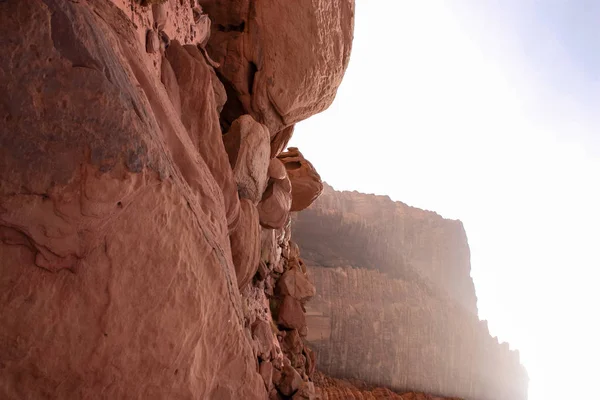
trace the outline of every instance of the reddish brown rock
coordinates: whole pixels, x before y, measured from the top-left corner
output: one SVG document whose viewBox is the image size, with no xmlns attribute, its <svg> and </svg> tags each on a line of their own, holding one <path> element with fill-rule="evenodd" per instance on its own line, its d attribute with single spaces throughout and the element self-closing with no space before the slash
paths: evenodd
<svg viewBox="0 0 600 400">
<path fill-rule="evenodd" d="M 306 318 L 300 301 L 290 296 L 285 296 L 282 301 L 278 311 L 278 316 L 277 323 L 282 326 L 289 329 L 295 329 L 300 330 L 306 326 Z"/>
<path fill-rule="evenodd" d="M 149 30 L 147 31 L 146 40 L 146 52 L 149 53 L 155 53 L 159 51 L 160 49 L 160 42 L 158 34 L 158 32 L 154 30 Z"/>
<path fill-rule="evenodd" d="M 172 41 L 166 52 L 166 56 L 174 71 L 180 89 L 181 105 L 181 119 L 189 134 L 189 138 L 208 167 L 221 189 L 227 212 L 227 219 L 230 229 L 234 227 L 239 216 L 239 202 L 235 182 L 222 139 L 219 121 L 218 106 L 219 93 L 214 90 L 214 85 L 221 85 L 212 67 L 209 66 L 198 48 L 191 45 L 182 46 L 176 41 Z M 207 93 L 208 95 L 201 96 L 197 93 Z"/>
<path fill-rule="evenodd" d="M 271 178 L 268 185 L 258 206 L 261 225 L 266 228 L 279 229 L 285 226 L 289 218 L 289 213 L 292 201 L 291 192 L 291 185 L 287 176 L 280 180 Z"/>
<path fill-rule="evenodd" d="M 286 152 L 281 153 L 278 157 L 281 160 L 285 167 L 292 186 L 292 202 L 291 211 L 300 211 L 310 206 L 317 198 L 321 193 L 323 189 L 323 185 L 320 177 L 311 163 L 306 160 L 300 151 L 296 148 L 291 148 Z"/>
<path fill-rule="evenodd" d="M 346 0 L 303 2 L 294 2 L 243 0 L 228 3 L 228 9 L 225 13 L 219 0 L 209 0 L 202 3 L 205 10 L 213 21 L 213 31 L 208 46 L 211 57 L 221 64 L 219 72 L 228 83 L 230 94 L 237 96 L 228 103 L 230 123 L 241 114 L 251 113 L 257 121 L 267 125 L 273 135 L 285 128 L 325 109 L 331 104 L 348 63 L 353 33 L 354 0 Z"/>
<path fill-rule="evenodd" d="M 303 383 L 302 379 L 299 373 L 292 367 L 288 365 L 283 368 L 281 380 L 277 383 L 277 387 L 280 392 L 285 396 L 293 396 Z"/>
<path fill-rule="evenodd" d="M 281 295 L 288 295 L 302 302 L 304 302 L 315 295 L 315 288 L 306 275 L 298 268 L 294 268 L 286 271 L 278 281 L 277 284 L 277 293 Z"/>
<path fill-rule="evenodd" d="M 271 139 L 271 158 L 277 157 L 286 147 L 292 136 L 294 131 L 295 125 L 292 125 L 276 133 Z"/>
<path fill-rule="evenodd" d="M 163 84 L 170 100 L 178 116 L 181 115 L 181 99 L 179 87 L 175 73 L 166 57 L 162 57 L 161 64 L 161 81 Z"/>
<path fill-rule="evenodd" d="M 286 178 L 287 176 L 287 172 L 284 165 L 279 159 L 275 158 L 271 159 L 269 164 L 268 173 L 269 177 L 274 179 L 277 180 L 282 180 Z"/>
<path fill-rule="evenodd" d="M 256 204 L 260 201 L 265 190 L 268 180 L 268 170 L 270 162 L 269 132 L 265 126 L 258 123 L 249 115 L 244 115 L 234 121 L 226 135 L 222 136 L 230 163 L 233 170 L 238 192 L 241 198 L 247 198 L 251 200 Z"/>
<path fill-rule="evenodd" d="M 273 346 L 273 335 L 271 327 L 269 323 L 263 320 L 258 320 L 253 324 L 252 329 L 252 335 L 253 339 L 257 344 L 258 352 L 261 359 L 265 360 L 269 360 L 271 351 Z"/>
<path fill-rule="evenodd" d="M 0 399 L 83 398 L 264 399 L 267 394 L 242 325 L 241 301 L 229 248 L 227 215 L 234 215 L 225 205 L 223 173 L 215 173 L 215 153 L 198 151 L 168 96 L 157 71 L 149 67 L 148 58 L 160 56 L 145 53 L 143 36 L 138 36 L 126 14 L 107 1 L 13 0 L 0 2 L 0 61 L 0 195 L 0 339 Z M 193 110 L 204 128 L 217 117 L 215 104 Z M 219 131 L 217 143 L 204 136 L 203 145 L 213 150 L 223 145 Z M 205 92 L 191 85 L 182 96 L 213 93 L 208 84 Z M 230 168 L 223 148 L 225 167 Z"/>
<path fill-rule="evenodd" d="M 241 206 L 240 217 L 237 226 L 230 236 L 231 249 L 233 261 L 237 278 L 238 287 L 243 287 L 248 284 L 256 272 L 259 265 L 260 257 L 260 229 L 258 211 L 252 202 L 247 199 L 240 199 Z"/>
<path fill-rule="evenodd" d="M 446 220 L 432 212 L 416 209 L 382 196 L 366 195 L 355 192 L 336 192 L 328 187 L 311 207 L 296 215 L 294 223 L 294 239 L 299 243 L 302 255 L 314 266 L 309 267 L 309 277 L 316 287 L 317 294 L 306 304 L 308 332 L 307 340 L 317 354 L 319 370 L 332 376 L 358 378 L 370 384 L 382 385 L 395 390 L 408 389 L 481 400 L 527 399 L 527 374 L 520 362 L 518 353 L 501 344 L 490 335 L 486 323 L 478 319 L 474 288 L 470 275 L 469 250 L 465 233 L 460 221 Z M 480 373 L 494 370 L 493 374 Z"/>
<path fill-rule="evenodd" d="M 273 388 L 273 381 L 272 383 L 273 375 L 273 366 L 271 362 L 269 361 L 264 361 L 260 363 L 259 372 L 263 379 L 265 384 L 266 389 L 269 391 Z"/>
</svg>

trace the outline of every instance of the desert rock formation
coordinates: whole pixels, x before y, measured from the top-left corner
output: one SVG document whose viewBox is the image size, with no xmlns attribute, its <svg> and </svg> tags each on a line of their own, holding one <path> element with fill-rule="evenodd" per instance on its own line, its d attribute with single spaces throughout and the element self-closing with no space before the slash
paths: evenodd
<svg viewBox="0 0 600 400">
<path fill-rule="evenodd" d="M 460 221 L 446 220 L 434 213 L 417 209 L 392 201 L 387 197 L 335 191 L 326 184 L 324 192 L 314 204 L 293 219 L 293 236 L 300 248 L 311 279 L 316 287 L 316 295 L 307 305 L 308 340 L 318 357 L 317 365 L 319 370 L 334 377 L 359 379 L 373 385 L 383 386 L 397 390 L 413 390 L 473 400 L 526 400 L 528 379 L 517 352 L 490 336 L 486 322 L 478 319 L 472 280 L 470 276 L 469 251 L 464 230 Z"/>
<path fill-rule="evenodd" d="M 289 2 L 270 0 L 214 1 L 84 0 L 0 0 L 0 188 L 0 399 L 46 398 L 293 399 L 314 399 L 315 389 L 308 376 L 314 371 L 314 355 L 301 340 L 307 333 L 303 306 L 314 291 L 290 238 L 290 211 L 295 180 L 276 157 L 283 150 L 293 131 L 293 124 L 329 107 L 346 68 L 352 41 L 354 4 L 352 0 Z"/>
</svg>

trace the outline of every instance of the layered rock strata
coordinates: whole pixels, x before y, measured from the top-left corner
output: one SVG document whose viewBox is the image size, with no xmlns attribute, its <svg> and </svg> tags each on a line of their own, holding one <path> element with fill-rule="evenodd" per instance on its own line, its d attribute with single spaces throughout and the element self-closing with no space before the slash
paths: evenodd
<svg viewBox="0 0 600 400">
<path fill-rule="evenodd" d="M 469 312 L 477 313 L 475 289 L 470 273 L 470 253 L 464 227 L 460 221 L 442 219 L 437 213 L 414 208 L 400 202 L 394 202 L 387 196 L 376 196 L 352 192 L 338 192 L 325 183 L 323 193 L 317 202 L 300 214 L 294 224 L 295 239 L 302 249 L 303 258 L 308 264 L 333 267 L 350 265 L 384 272 L 390 276 L 408 280 L 420 280 L 430 282 L 436 290 L 448 295 Z"/>
<path fill-rule="evenodd" d="M 323 400 L 377 400 L 381 399 L 394 400 L 461 400 L 457 398 L 449 398 L 434 396 L 422 393 L 412 392 L 407 392 L 401 393 L 392 391 L 387 388 L 377 387 L 373 387 L 360 381 L 354 380 L 350 381 L 328 377 L 317 371 L 313 377 L 314 382 L 317 387 L 317 395 Z"/>
<path fill-rule="evenodd" d="M 317 366 L 319 370 L 334 377 L 359 379 L 370 384 L 401 390 L 413 390 L 473 400 L 527 399 L 528 379 L 517 352 L 490 336 L 486 322 L 478 319 L 470 275 L 469 252 L 461 222 L 445 220 L 436 214 L 392 202 L 388 197 L 359 194 L 355 192 L 336 192 L 326 184 L 323 194 L 313 205 L 294 218 L 293 235 L 301 250 L 317 294 L 306 306 L 309 332 L 307 339 L 318 356 Z M 403 261 L 396 266 L 397 271 L 391 270 L 398 259 Z M 381 261 L 381 268 L 369 255 Z"/>
<path fill-rule="evenodd" d="M 310 399 L 316 396 L 310 377 L 316 358 L 301 340 L 307 333 L 303 306 L 314 292 L 296 247 L 290 241 L 290 210 L 295 200 L 295 179 L 277 157 L 293 133 L 293 124 L 329 106 L 348 63 L 353 27 L 353 0 L 284 3 L 276 0 L 217 1 L 43 0 L 0 0 L 0 182 L 0 399 L 46 398 Z"/>
</svg>

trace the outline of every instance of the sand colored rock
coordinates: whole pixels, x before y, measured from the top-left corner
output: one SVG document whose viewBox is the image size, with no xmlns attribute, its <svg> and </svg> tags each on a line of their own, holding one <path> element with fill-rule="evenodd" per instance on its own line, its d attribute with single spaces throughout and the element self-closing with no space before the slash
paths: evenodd
<svg viewBox="0 0 600 400">
<path fill-rule="evenodd" d="M 323 185 L 320 177 L 311 163 L 306 160 L 300 151 L 296 148 L 291 148 L 286 152 L 281 153 L 278 157 L 284 165 L 287 171 L 288 176 L 292 185 L 292 202 L 291 211 L 300 211 L 305 209 L 311 205 L 323 191 Z"/>
<path fill-rule="evenodd" d="M 243 115 L 233 122 L 228 132 L 223 137 L 224 144 L 229 158 L 230 164 L 233 170 L 238 192 L 241 198 L 246 198 L 252 200 L 255 205 L 260 201 L 268 183 L 268 171 L 270 160 L 270 141 L 268 129 L 265 126 L 258 123 L 249 115 Z"/>
<path fill-rule="evenodd" d="M 207 47 L 213 59 L 221 64 L 219 72 L 227 82 L 229 98 L 225 122 L 230 123 L 242 114 L 249 113 L 259 122 L 267 125 L 272 135 L 293 124 L 325 109 L 331 104 L 348 63 L 353 33 L 354 2 L 349 0 L 294 2 L 243 0 L 228 2 L 225 8 L 220 0 L 209 0 L 202 3 L 205 10 L 213 21 L 212 35 Z"/>
</svg>

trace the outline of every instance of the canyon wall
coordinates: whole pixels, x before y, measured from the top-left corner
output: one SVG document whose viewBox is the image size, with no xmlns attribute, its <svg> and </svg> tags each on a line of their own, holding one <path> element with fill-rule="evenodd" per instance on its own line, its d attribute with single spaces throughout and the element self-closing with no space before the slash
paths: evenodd
<svg viewBox="0 0 600 400">
<path fill-rule="evenodd" d="M 301 339 L 307 332 L 303 304 L 315 293 L 290 239 L 290 211 L 304 209 L 321 191 L 320 177 L 297 149 L 283 152 L 297 122 L 326 109 L 332 102 L 348 64 L 353 32 L 353 0 L 302 1 L 254 0 L 4 0 L 0 2 L 0 278 L 0 398 L 5 399 L 282 399 L 309 400 L 317 395 L 309 377 L 314 370 L 314 356 Z"/>
<path fill-rule="evenodd" d="M 310 276 L 316 287 L 316 295 L 306 306 L 309 331 L 307 339 L 318 355 L 317 363 L 319 370 L 334 377 L 359 379 L 371 384 L 389 387 L 398 390 L 414 390 L 474 400 L 512 400 L 527 399 L 528 378 L 517 353 L 490 336 L 486 322 L 478 320 L 475 293 L 470 274 L 469 250 L 464 229 L 459 221 L 446 220 L 434 213 L 417 209 L 392 201 L 387 197 L 335 191 L 326 184 L 323 194 L 311 207 L 296 216 L 293 223 L 293 236 L 300 248 Z"/>
</svg>

